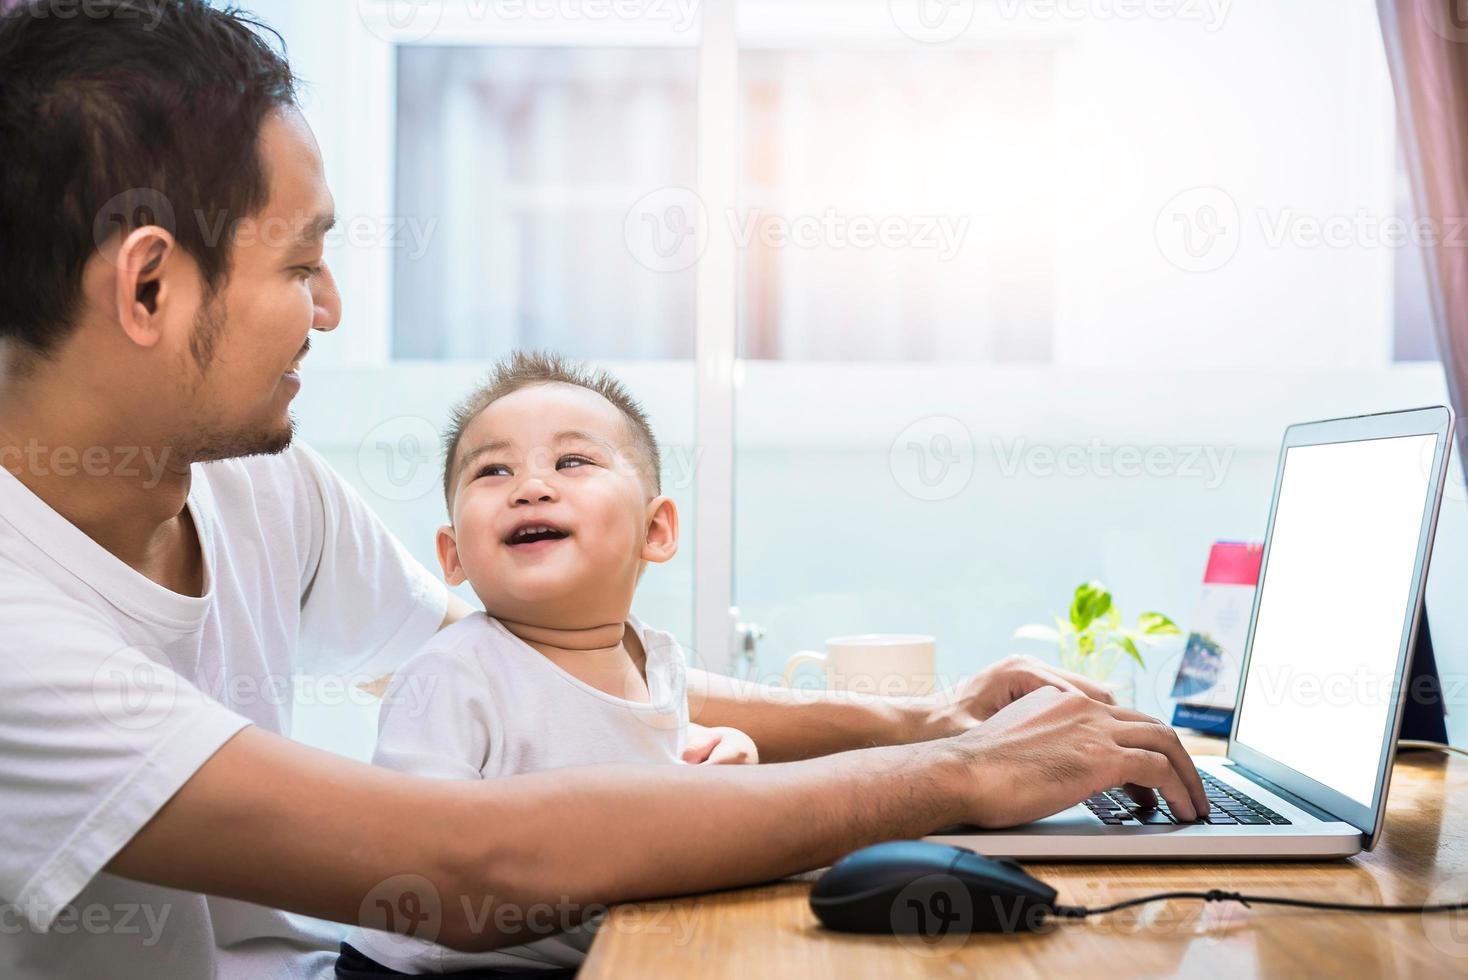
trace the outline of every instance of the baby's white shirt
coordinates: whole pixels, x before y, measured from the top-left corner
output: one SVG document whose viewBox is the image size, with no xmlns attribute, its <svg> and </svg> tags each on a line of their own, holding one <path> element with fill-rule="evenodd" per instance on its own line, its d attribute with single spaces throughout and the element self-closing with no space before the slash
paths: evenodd
<svg viewBox="0 0 1468 980">
<path fill-rule="evenodd" d="M 686 662 L 674 636 L 649 628 L 632 616 L 628 621 L 643 645 L 649 703 L 627 701 L 586 684 L 519 639 L 493 618 L 477 612 L 436 635 L 396 674 L 383 699 L 374 764 L 420 776 L 451 779 L 486 779 L 565 767 L 609 763 L 680 764 L 688 727 Z M 422 939 L 373 930 L 355 929 L 346 941 L 379 964 L 407 973 L 436 973 L 487 967 L 528 969 L 578 966 L 594 936 L 590 929 L 576 928 L 523 945 L 484 953 L 461 953 Z M 439 896 L 441 902 L 469 901 L 472 912 L 483 917 L 488 896 Z M 539 917 L 560 920 L 561 910 L 535 910 Z"/>
</svg>

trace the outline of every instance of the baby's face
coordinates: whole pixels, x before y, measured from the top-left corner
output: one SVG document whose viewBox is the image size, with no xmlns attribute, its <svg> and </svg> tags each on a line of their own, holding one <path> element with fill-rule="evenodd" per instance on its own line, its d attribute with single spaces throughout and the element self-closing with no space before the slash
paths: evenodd
<svg viewBox="0 0 1468 980">
<path fill-rule="evenodd" d="M 452 526 L 439 531 L 439 554 L 447 580 L 455 586 L 467 578 L 490 615 L 516 622 L 558 629 L 583 629 L 625 620 L 645 561 L 667 561 L 677 550 L 677 516 L 671 499 L 653 496 L 630 425 L 615 407 L 593 391 L 571 385 L 545 384 L 522 389 L 491 404 L 470 422 L 460 441 L 453 487 Z"/>
</svg>

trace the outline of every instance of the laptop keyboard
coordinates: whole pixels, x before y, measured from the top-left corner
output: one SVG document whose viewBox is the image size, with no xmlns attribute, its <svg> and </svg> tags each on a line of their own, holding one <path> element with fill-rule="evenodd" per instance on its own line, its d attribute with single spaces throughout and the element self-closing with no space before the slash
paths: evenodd
<svg viewBox="0 0 1468 980">
<path fill-rule="evenodd" d="M 1200 773 L 1211 808 L 1208 816 L 1199 822 L 1211 825 L 1287 825 L 1290 820 L 1207 773 Z M 1133 800 L 1121 787 L 1093 795 L 1082 803 L 1105 825 L 1147 825 L 1184 823 L 1173 817 L 1168 803 L 1158 794 L 1156 808 L 1144 808 Z"/>
</svg>

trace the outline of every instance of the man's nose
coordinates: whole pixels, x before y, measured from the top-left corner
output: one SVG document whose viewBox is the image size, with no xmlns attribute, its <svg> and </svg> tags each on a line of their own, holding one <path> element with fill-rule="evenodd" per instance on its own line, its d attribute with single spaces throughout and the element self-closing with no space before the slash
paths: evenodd
<svg viewBox="0 0 1468 980">
<path fill-rule="evenodd" d="M 339 291 L 330 268 L 323 262 L 318 273 L 311 280 L 311 289 L 314 308 L 313 329 L 328 332 L 335 329 L 340 323 L 342 314 L 342 303 Z"/>
</svg>

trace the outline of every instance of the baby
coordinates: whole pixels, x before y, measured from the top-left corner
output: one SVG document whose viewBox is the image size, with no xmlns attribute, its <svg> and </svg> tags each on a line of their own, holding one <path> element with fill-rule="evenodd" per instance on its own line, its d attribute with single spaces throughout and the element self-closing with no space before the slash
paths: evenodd
<svg viewBox="0 0 1468 980">
<path fill-rule="evenodd" d="M 469 583 L 485 609 L 442 631 L 396 674 L 383 701 L 374 763 L 417 775 L 453 779 L 487 779 L 540 770 L 601 763 L 709 764 L 758 762 L 755 746 L 743 732 L 690 725 L 683 654 L 675 638 L 629 615 L 636 586 L 647 564 L 668 562 L 677 552 L 679 524 L 675 502 L 660 493 L 660 452 L 646 416 L 620 383 L 552 356 L 518 353 L 498 365 L 486 383 L 456 410 L 446 445 L 444 488 L 451 523 L 437 533 L 437 553 L 448 584 Z M 342 975 L 370 975 L 382 968 L 412 974 L 475 970 L 563 971 L 580 965 L 591 938 L 590 928 L 578 927 L 521 946 L 469 955 L 414 938 L 368 930 L 353 931 L 338 968 Z"/>
</svg>

